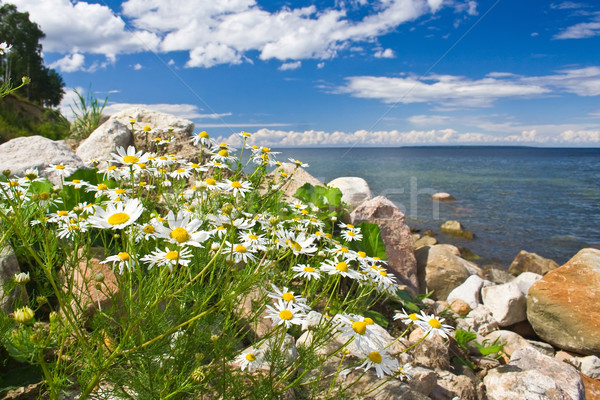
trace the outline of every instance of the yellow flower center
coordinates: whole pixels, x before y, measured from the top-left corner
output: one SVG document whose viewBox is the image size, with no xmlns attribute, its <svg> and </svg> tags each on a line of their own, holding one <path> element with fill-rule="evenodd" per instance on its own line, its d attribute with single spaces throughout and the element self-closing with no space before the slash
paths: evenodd
<svg viewBox="0 0 600 400">
<path fill-rule="evenodd" d="M 122 212 L 118 212 L 110 216 L 107 221 L 110 225 L 120 225 L 126 223 L 130 218 L 131 217 L 127 214 Z"/>
<path fill-rule="evenodd" d="M 118 256 L 122 261 L 126 261 L 125 262 L 130 260 L 130 257 L 128 253 L 124 252 L 120 252 L 119 254 L 118 252 Z"/>
<path fill-rule="evenodd" d="M 231 184 L 232 187 L 237 189 L 242 188 L 242 184 L 241 183 L 237 181 L 233 181 Z"/>
<path fill-rule="evenodd" d="M 123 157 L 123 162 L 129 164 L 134 164 L 138 162 L 139 160 L 139 158 L 135 156 L 128 155 Z"/>
<path fill-rule="evenodd" d="M 304 271 L 307 272 L 311 273 L 316 271 L 315 270 L 315 269 L 311 267 L 307 267 L 309 266 L 305 267 L 304 266 Z"/>
<path fill-rule="evenodd" d="M 335 267 L 338 270 L 344 272 L 348 272 L 348 268 L 347 263 L 342 261 L 342 262 L 337 263 Z"/>
<path fill-rule="evenodd" d="M 210 186 L 214 186 L 216 184 L 216 180 L 212 178 L 207 178 L 205 181 L 206 184 Z"/>
<path fill-rule="evenodd" d="M 235 246 L 234 250 L 239 253 L 245 253 L 247 252 L 247 248 L 244 246 L 240 244 L 239 244 Z"/>
<path fill-rule="evenodd" d="M 367 325 L 365 322 L 361 321 L 356 321 L 352 323 L 352 328 L 356 333 L 360 335 L 364 335 L 366 333 L 366 329 Z"/>
<path fill-rule="evenodd" d="M 223 149 L 218 152 L 218 154 L 219 156 L 224 157 L 228 157 L 229 155 L 228 151 L 225 149 Z"/>
<path fill-rule="evenodd" d="M 350 230 L 347 234 L 349 235 L 347 236 L 354 237 L 355 235 L 355 233 L 351 231 Z"/>
<path fill-rule="evenodd" d="M 198 136 L 201 136 L 199 137 L 207 139 L 209 138 L 209 134 L 205 131 L 203 131 L 198 134 Z"/>
<path fill-rule="evenodd" d="M 379 274 L 385 277 L 387 277 L 387 272 L 385 270 L 381 270 L 380 269 Z"/>
<path fill-rule="evenodd" d="M 418 319 L 417 314 L 415 313 L 411 313 L 413 314 L 408 315 L 409 319 L 411 319 L 413 321 L 417 321 Z"/>
<path fill-rule="evenodd" d="M 264 153 L 268 153 L 270 152 L 270 148 L 266 147 L 262 147 L 261 150 Z"/>
<path fill-rule="evenodd" d="M 183 227 L 179 227 L 174 229 L 173 229 L 170 234 L 171 238 L 176 240 L 178 243 L 182 243 L 187 242 L 190 238 L 190 236 L 186 229 L 182 228 Z"/>
<path fill-rule="evenodd" d="M 68 212 L 64 210 L 61 210 L 57 212 L 57 215 L 60 216 L 67 216 L 68 214 Z"/>
<path fill-rule="evenodd" d="M 40 193 L 40 199 L 46 201 L 44 200 L 48 200 L 50 197 L 49 193 L 45 192 L 41 192 L 43 193 Z"/>
<path fill-rule="evenodd" d="M 247 238 L 254 240 L 258 239 L 258 236 L 253 234 L 251 234 L 247 236 L 249 237 Z"/>
<path fill-rule="evenodd" d="M 116 170 L 117 167 L 115 166 L 110 166 L 106 169 L 109 171 L 113 171 Z"/>
<path fill-rule="evenodd" d="M 64 170 L 66 167 L 63 165 L 57 165 L 55 168 L 59 170 Z"/>
<path fill-rule="evenodd" d="M 76 184 L 82 183 L 81 182 L 81 180 L 77 179 L 73 179 L 72 182 Z"/>
<path fill-rule="evenodd" d="M 291 311 L 287 310 L 283 310 L 279 313 L 279 317 L 284 320 L 291 320 L 293 317 L 293 315 Z"/>
<path fill-rule="evenodd" d="M 365 317 L 367 318 L 364 318 L 363 322 L 364 322 L 368 325 L 373 325 L 374 323 L 373 319 L 369 318 L 370 317 Z"/>
<path fill-rule="evenodd" d="M 147 234 L 155 233 L 156 230 L 155 230 L 154 226 L 150 225 L 145 225 L 143 229 L 143 231 L 146 235 Z"/>
<path fill-rule="evenodd" d="M 97 187 L 97 188 L 99 191 L 103 191 L 108 189 L 107 185 L 103 184 L 99 184 Z"/>
<path fill-rule="evenodd" d="M 254 354 L 248 353 L 245 357 L 247 361 L 248 361 L 252 362 L 256 360 L 256 356 Z"/>
<path fill-rule="evenodd" d="M 353 229 L 355 227 L 353 225 L 349 224 L 347 224 L 346 227 L 350 229 Z"/>
<path fill-rule="evenodd" d="M 141 129 L 145 132 L 150 132 L 152 130 L 151 127 L 147 126 L 145 126 Z"/>
<path fill-rule="evenodd" d="M 375 351 L 369 353 L 368 357 L 370 361 L 371 361 L 378 364 L 382 362 L 382 357 L 380 353 Z"/>
<path fill-rule="evenodd" d="M 222 148 L 227 148 L 227 143 L 223 142 L 221 143 L 220 143 L 219 147 Z"/>
<path fill-rule="evenodd" d="M 177 259 L 179 255 L 177 251 L 170 251 L 164 256 L 168 259 L 171 260 L 175 260 Z"/>
<path fill-rule="evenodd" d="M 431 327 L 435 329 L 439 329 L 441 328 L 441 324 L 437 319 L 433 318 L 429 320 L 428 323 Z"/>
<path fill-rule="evenodd" d="M 282 299 L 285 301 L 289 301 L 288 302 L 296 300 L 293 294 L 289 292 L 287 292 L 282 295 Z"/>
<path fill-rule="evenodd" d="M 301 251 L 302 250 L 302 246 L 297 242 L 293 240 L 287 240 L 286 243 L 289 247 L 297 251 Z"/>
<path fill-rule="evenodd" d="M 200 168 L 200 165 L 195 163 L 194 163 L 189 166 L 192 168 Z"/>
<path fill-rule="evenodd" d="M 115 193 L 120 194 L 125 194 L 126 192 L 126 190 L 124 189 L 118 188 L 120 189 L 116 189 L 115 192 Z"/>
</svg>

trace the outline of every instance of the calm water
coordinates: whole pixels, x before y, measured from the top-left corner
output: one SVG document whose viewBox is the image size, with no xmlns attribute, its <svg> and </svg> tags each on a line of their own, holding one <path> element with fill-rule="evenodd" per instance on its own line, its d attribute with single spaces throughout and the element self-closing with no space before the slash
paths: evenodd
<svg viewBox="0 0 600 400">
<path fill-rule="evenodd" d="M 289 156 L 310 164 L 308 172 L 325 182 L 341 176 L 356 176 L 364 178 L 368 183 L 374 196 L 385 195 L 406 213 L 408 225 L 424 230 L 431 229 L 437 232 L 442 222 L 451 219 L 459 220 L 466 229 L 475 233 L 476 240 L 461 240 L 441 234 L 437 236 L 440 242 L 451 243 L 468 248 L 481 257 L 480 264 L 494 263 L 507 267 L 521 249 L 534 252 L 562 264 L 583 247 L 600 246 L 600 149 L 573 149 L 506 147 L 417 147 L 413 148 L 313 148 L 276 149 L 282 152 L 277 159 L 285 161 Z M 456 198 L 456 202 L 440 205 L 436 212 L 430 197 L 434 192 L 449 192 Z"/>
</svg>

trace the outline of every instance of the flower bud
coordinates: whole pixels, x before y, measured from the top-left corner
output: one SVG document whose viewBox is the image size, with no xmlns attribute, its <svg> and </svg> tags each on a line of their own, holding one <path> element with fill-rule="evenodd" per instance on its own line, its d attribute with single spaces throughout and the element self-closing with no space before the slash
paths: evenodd
<svg viewBox="0 0 600 400">
<path fill-rule="evenodd" d="M 28 306 L 24 306 L 14 311 L 14 318 L 17 322 L 25 324 L 31 321 L 34 317 L 34 311 L 30 308 Z"/>
<path fill-rule="evenodd" d="M 19 284 L 25 284 L 29 282 L 30 281 L 30 277 L 29 273 L 22 272 L 14 275 L 14 281 Z"/>
</svg>

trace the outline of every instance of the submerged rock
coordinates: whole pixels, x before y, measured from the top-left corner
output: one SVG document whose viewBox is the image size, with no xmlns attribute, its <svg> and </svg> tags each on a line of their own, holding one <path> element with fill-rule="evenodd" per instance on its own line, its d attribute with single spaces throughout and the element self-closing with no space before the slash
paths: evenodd
<svg viewBox="0 0 600 400">
<path fill-rule="evenodd" d="M 454 220 L 450 220 L 443 223 L 440 228 L 442 232 L 456 236 L 463 237 L 469 239 L 474 239 L 474 233 L 464 230 L 460 222 Z"/>
<path fill-rule="evenodd" d="M 587 248 L 580 251 L 564 265 L 548 273 L 530 287 L 527 302 L 527 317 L 537 335 L 543 340 L 560 348 L 586 355 L 600 355 L 600 310 L 597 306 L 600 302 L 600 250 Z"/>
<path fill-rule="evenodd" d="M 436 193 L 432 195 L 432 199 L 433 201 L 444 202 L 449 202 L 457 200 L 450 194 L 445 192 L 439 192 L 441 193 Z"/>
</svg>

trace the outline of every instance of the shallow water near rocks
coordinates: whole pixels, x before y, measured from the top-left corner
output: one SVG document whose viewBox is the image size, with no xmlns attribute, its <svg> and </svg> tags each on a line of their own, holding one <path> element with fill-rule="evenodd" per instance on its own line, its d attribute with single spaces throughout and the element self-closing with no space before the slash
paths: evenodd
<svg viewBox="0 0 600 400">
<path fill-rule="evenodd" d="M 464 147 L 405 147 L 401 148 L 303 148 L 273 149 L 282 152 L 276 159 L 286 161 L 290 157 L 309 164 L 308 172 L 325 183 L 339 176 L 356 176 L 364 178 L 370 186 L 373 196 L 384 195 L 394 202 L 406 215 L 408 224 L 422 230 L 431 229 L 437 232 L 444 221 L 454 219 L 459 221 L 477 237 L 473 240 L 461 239 L 438 233 L 438 241 L 466 247 L 481 257 L 478 264 L 495 264 L 506 268 L 520 250 L 526 250 L 554 260 L 561 265 L 583 247 L 600 246 L 600 148 Z M 430 197 L 435 192 L 450 192 L 458 201 L 440 204 L 437 211 Z"/>
</svg>

